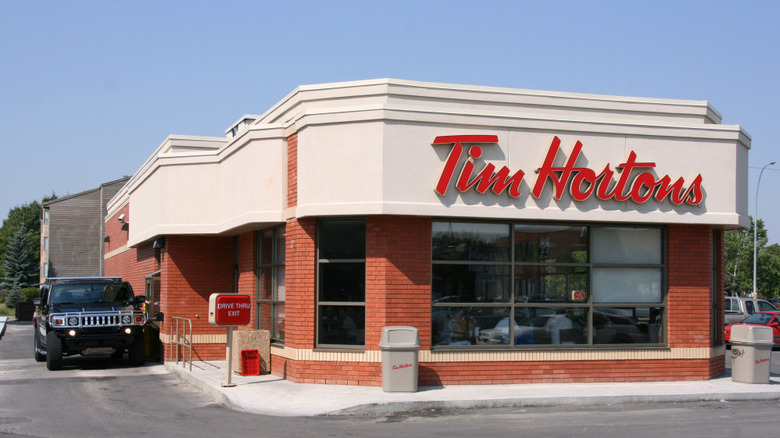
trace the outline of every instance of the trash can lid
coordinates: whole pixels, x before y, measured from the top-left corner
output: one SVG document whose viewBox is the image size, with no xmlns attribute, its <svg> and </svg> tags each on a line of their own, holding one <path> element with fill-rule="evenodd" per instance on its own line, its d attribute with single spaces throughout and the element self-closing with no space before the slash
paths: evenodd
<svg viewBox="0 0 780 438">
<path fill-rule="evenodd" d="M 396 348 L 420 348 L 419 333 L 417 327 L 405 326 L 388 326 L 383 328 L 379 346 L 381 348 L 387 348 L 391 349 Z"/>
<path fill-rule="evenodd" d="M 773 331 L 770 327 L 751 325 L 734 325 L 731 329 L 730 341 L 734 343 L 757 344 L 761 345 L 768 344 L 773 344 Z"/>
</svg>

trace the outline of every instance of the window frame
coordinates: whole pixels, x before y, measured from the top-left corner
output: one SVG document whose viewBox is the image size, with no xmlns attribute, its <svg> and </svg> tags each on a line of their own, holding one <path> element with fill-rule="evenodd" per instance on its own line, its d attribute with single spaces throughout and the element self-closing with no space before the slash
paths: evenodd
<svg viewBox="0 0 780 438">
<path fill-rule="evenodd" d="M 667 248 L 667 230 L 665 226 L 654 224 L 570 223 L 566 222 L 550 223 L 534 221 L 496 221 L 474 220 L 459 218 L 434 218 L 432 230 L 436 223 L 505 224 L 509 227 L 510 250 L 509 261 L 461 261 L 435 260 L 433 253 L 431 259 L 431 330 L 431 350 L 453 350 L 457 351 L 485 349 L 516 350 L 539 349 L 628 349 L 649 349 L 668 348 L 667 329 L 668 325 Z M 586 342 L 581 344 L 514 344 L 514 324 L 509 324 L 509 343 L 490 345 L 460 345 L 434 344 L 434 311 L 446 309 L 451 313 L 453 308 L 473 309 L 500 308 L 509 308 L 509 321 L 514 321 L 518 309 L 558 309 L 562 308 L 585 309 L 588 317 Z M 510 296 L 508 302 L 481 303 L 477 302 L 450 302 L 436 303 L 433 298 L 435 265 L 493 265 L 510 267 Z M 584 263 L 574 262 L 553 263 L 541 261 L 521 261 L 516 253 L 517 248 L 515 225 L 584 227 L 588 229 L 587 249 L 587 259 Z M 517 270 L 522 267 L 557 267 L 575 270 L 582 268 L 586 268 L 587 286 L 585 302 L 566 301 L 552 302 L 518 302 L 518 279 Z M 660 263 L 616 263 L 594 262 L 592 253 L 594 236 L 592 230 L 598 227 L 614 227 L 632 229 L 650 228 L 660 230 L 659 241 Z M 658 303 L 644 302 L 595 302 L 593 286 L 594 270 L 600 268 L 643 268 L 660 270 L 660 299 Z M 662 320 L 658 332 L 658 343 L 594 343 L 594 313 L 599 309 L 646 309 L 650 312 L 659 308 Z M 433 245 L 434 236 L 432 232 L 431 240 Z"/>
<path fill-rule="evenodd" d="M 317 220 L 317 226 L 315 264 L 316 268 L 315 277 L 315 307 L 314 311 L 315 325 L 315 348 L 334 350 L 334 349 L 343 350 L 361 351 L 365 350 L 365 336 L 363 336 L 362 343 L 352 344 L 321 343 L 320 339 L 322 318 L 320 317 L 322 307 L 363 307 L 363 317 L 362 326 L 365 327 L 366 290 L 367 244 L 367 221 L 365 217 L 336 217 Z M 322 294 L 323 266 L 332 264 L 363 264 L 363 301 L 356 301 L 326 300 L 321 299 Z M 323 234 L 323 226 L 333 223 L 358 223 L 363 225 L 363 258 L 326 258 L 320 257 L 323 251 L 322 244 L 327 241 Z"/>
<path fill-rule="evenodd" d="M 256 232 L 256 303 L 257 307 L 256 328 L 269 330 L 272 343 L 284 344 L 284 332 L 280 331 L 279 326 L 278 313 L 280 308 L 284 308 L 286 299 L 279 299 L 280 270 L 284 270 L 286 279 L 286 268 L 285 251 L 279 252 L 280 235 L 283 238 L 286 246 L 286 223 L 261 230 Z M 271 256 L 269 262 L 263 263 L 263 246 L 264 234 L 270 231 L 272 235 Z M 264 272 L 270 269 L 271 278 L 270 284 L 271 294 L 271 299 L 263 298 L 263 290 Z M 262 309 L 266 306 L 270 306 L 270 328 L 262 328 L 263 317 Z"/>
</svg>

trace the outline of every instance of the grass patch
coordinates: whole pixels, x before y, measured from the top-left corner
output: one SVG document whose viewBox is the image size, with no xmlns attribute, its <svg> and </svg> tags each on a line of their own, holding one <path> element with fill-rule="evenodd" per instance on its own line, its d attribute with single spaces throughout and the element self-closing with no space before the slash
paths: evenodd
<svg viewBox="0 0 780 438">
<path fill-rule="evenodd" d="M 0 316 L 15 316 L 15 309 L 9 309 L 4 303 L 0 303 Z"/>
</svg>

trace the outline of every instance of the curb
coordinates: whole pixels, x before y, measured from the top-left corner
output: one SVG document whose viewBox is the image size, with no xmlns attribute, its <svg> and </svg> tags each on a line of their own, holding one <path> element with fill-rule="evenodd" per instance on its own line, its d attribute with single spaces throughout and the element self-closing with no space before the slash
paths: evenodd
<svg viewBox="0 0 780 438">
<path fill-rule="evenodd" d="M 195 377 L 186 371 L 178 364 L 171 364 L 165 361 L 164 365 L 167 370 L 195 388 L 203 392 L 212 398 L 216 402 L 219 404 L 232 409 L 236 409 L 225 394 L 207 383 Z"/>
<path fill-rule="evenodd" d="M 178 364 L 165 363 L 165 368 L 191 386 L 224 407 L 238 411 L 277 417 L 298 416 L 378 416 L 440 410 L 546 407 L 587 406 L 603 406 L 629 404 L 683 403 L 757 401 L 780 401 L 780 391 L 765 391 L 758 388 L 746 390 L 730 391 L 722 388 L 711 390 L 693 390 L 689 392 L 628 393 L 607 395 L 560 394 L 548 396 L 504 397 L 473 399 L 463 398 L 463 394 L 452 394 L 453 399 L 399 400 L 389 400 L 385 402 L 373 400 L 347 407 L 335 407 L 328 411 L 320 410 L 316 413 L 303 413 L 309 411 L 301 406 L 289 406 L 287 410 L 275 411 L 253 409 L 251 403 L 247 406 L 239 393 L 234 395 L 220 387 L 218 383 L 198 377 Z M 779 383 L 775 379 L 774 386 Z"/>
<path fill-rule="evenodd" d="M 649 395 L 600 396 L 588 397 L 563 397 L 524 399 L 468 400 L 438 401 L 394 402 L 379 404 L 367 404 L 323 414 L 337 416 L 384 415 L 427 410 L 462 409 L 514 408 L 545 407 L 588 406 L 604 406 L 628 404 L 659 403 L 717 402 L 758 401 L 771 401 L 780 400 L 780 395 L 769 393 L 716 393 L 714 394 L 683 394 Z"/>
</svg>

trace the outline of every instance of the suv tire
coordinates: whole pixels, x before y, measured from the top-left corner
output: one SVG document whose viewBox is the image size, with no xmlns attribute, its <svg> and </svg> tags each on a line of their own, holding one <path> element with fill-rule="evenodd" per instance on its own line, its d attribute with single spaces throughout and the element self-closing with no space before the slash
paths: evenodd
<svg viewBox="0 0 780 438">
<path fill-rule="evenodd" d="M 46 360 L 46 355 L 41 353 L 41 347 L 39 337 L 40 336 L 37 327 L 35 327 L 34 344 L 34 357 L 37 362 L 42 362 Z"/>
<path fill-rule="evenodd" d="M 62 369 L 63 363 L 63 348 L 61 339 L 52 331 L 47 332 L 47 351 L 46 360 L 48 369 L 53 371 Z"/>
<path fill-rule="evenodd" d="M 136 335 L 132 344 L 129 350 L 129 355 L 128 353 L 130 364 L 133 366 L 140 366 L 144 364 L 145 358 L 145 339 L 143 335 Z"/>
</svg>

